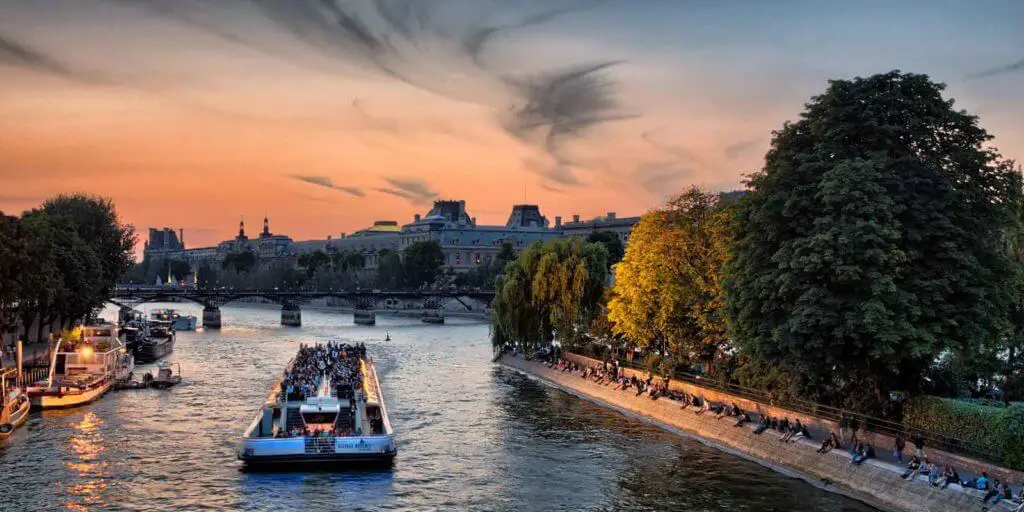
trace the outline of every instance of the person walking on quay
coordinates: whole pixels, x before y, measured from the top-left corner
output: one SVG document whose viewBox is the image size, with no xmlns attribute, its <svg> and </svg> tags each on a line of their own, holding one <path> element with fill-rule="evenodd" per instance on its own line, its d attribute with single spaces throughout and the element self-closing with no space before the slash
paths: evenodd
<svg viewBox="0 0 1024 512">
<path fill-rule="evenodd" d="M 852 442 L 856 444 L 858 441 L 857 433 L 860 427 L 860 423 L 856 416 L 852 416 L 849 423 L 850 431 L 851 429 Z"/>
<path fill-rule="evenodd" d="M 846 414 L 842 414 L 839 420 L 840 438 L 843 443 L 844 443 L 848 440 L 847 435 L 847 430 L 849 426 L 849 418 Z"/>
<path fill-rule="evenodd" d="M 923 459 L 925 455 L 924 456 L 925 441 L 923 437 L 919 435 L 911 437 L 911 441 L 913 445 L 914 444 L 917 457 Z"/>
<path fill-rule="evenodd" d="M 905 448 L 906 442 L 901 432 L 895 437 L 895 448 L 894 455 L 899 463 L 903 463 L 903 455 Z"/>
</svg>

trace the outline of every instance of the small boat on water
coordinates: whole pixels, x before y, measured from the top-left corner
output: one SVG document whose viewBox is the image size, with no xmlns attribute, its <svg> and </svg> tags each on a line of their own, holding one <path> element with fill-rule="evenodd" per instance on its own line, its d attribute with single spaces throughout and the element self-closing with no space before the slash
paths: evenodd
<svg viewBox="0 0 1024 512">
<path fill-rule="evenodd" d="M 176 365 L 166 360 L 160 360 L 157 365 L 158 372 L 156 376 L 149 381 L 149 386 L 158 389 L 166 389 L 180 383 L 182 381 L 180 364 L 177 364 L 177 374 L 174 373 L 173 368 Z"/>
<path fill-rule="evenodd" d="M 82 326 L 82 337 L 78 340 L 58 340 L 50 366 L 49 377 L 26 388 L 26 392 L 33 408 L 44 409 L 74 407 L 90 403 L 98 399 L 111 389 L 115 381 L 126 378 L 134 367 L 134 360 L 117 336 L 117 329 L 112 324 Z"/>
<path fill-rule="evenodd" d="M 145 363 L 156 361 L 163 358 L 173 351 L 175 340 L 175 332 L 170 321 L 152 320 L 148 322 L 147 327 L 141 338 L 136 342 L 134 354 L 136 362 Z"/>
<path fill-rule="evenodd" d="M 436 324 L 444 324 L 445 320 L 443 315 L 441 313 L 434 311 L 425 311 L 421 317 L 421 321 L 425 323 Z"/>
<path fill-rule="evenodd" d="M 30 409 L 30 401 L 17 385 L 17 368 L 0 369 L 0 440 L 6 439 L 13 434 L 15 430 L 27 420 Z"/>
<path fill-rule="evenodd" d="M 297 355 L 287 364 L 283 373 L 273 384 L 266 399 L 242 437 L 238 457 L 248 467 L 286 469 L 294 465 L 317 464 L 342 468 L 355 464 L 391 464 L 397 452 L 392 429 L 372 359 L 366 357 L 365 347 L 332 342 L 325 345 L 301 346 Z"/>
<path fill-rule="evenodd" d="M 150 319 L 155 321 L 170 322 L 172 328 L 176 331 L 184 331 L 195 330 L 197 326 L 197 317 L 193 315 L 183 315 L 173 309 L 157 309 L 150 312 Z"/>
</svg>

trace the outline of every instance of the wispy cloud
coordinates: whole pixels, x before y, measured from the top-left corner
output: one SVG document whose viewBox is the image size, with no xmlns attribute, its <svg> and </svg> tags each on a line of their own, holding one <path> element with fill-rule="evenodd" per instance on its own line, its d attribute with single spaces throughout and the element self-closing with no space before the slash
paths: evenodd
<svg viewBox="0 0 1024 512">
<path fill-rule="evenodd" d="M 55 58 L 41 51 L 7 36 L 0 34 L 0 65 L 17 67 L 35 72 L 59 77 L 80 82 L 93 84 L 104 83 L 105 81 L 91 73 L 73 69 Z"/>
<path fill-rule="evenodd" d="M 688 169 L 676 166 L 673 162 L 662 161 L 664 162 L 646 162 L 639 165 L 634 172 L 633 176 L 643 189 L 652 194 L 659 196 L 666 196 L 675 193 L 681 181 L 693 173 Z"/>
<path fill-rule="evenodd" d="M 967 75 L 967 78 L 972 79 L 991 77 L 1011 73 L 1020 72 L 1024 72 L 1024 59 L 1004 66 L 1002 66 Z"/>
<path fill-rule="evenodd" d="M 374 188 L 375 191 L 405 199 L 412 203 L 417 205 L 428 204 L 432 200 L 438 196 L 438 192 L 434 191 L 430 185 L 421 180 L 414 178 L 385 178 L 385 181 L 391 186 Z"/>
<path fill-rule="evenodd" d="M 723 155 L 728 159 L 733 159 L 743 155 L 755 149 L 759 141 L 756 139 L 751 139 L 749 140 L 740 141 L 726 146 L 723 151 Z"/>
<path fill-rule="evenodd" d="M 353 196 L 360 197 L 364 197 L 365 193 L 359 187 L 343 186 L 334 184 L 331 178 L 325 176 L 315 175 L 292 175 L 291 178 L 310 184 L 347 193 Z"/>
</svg>

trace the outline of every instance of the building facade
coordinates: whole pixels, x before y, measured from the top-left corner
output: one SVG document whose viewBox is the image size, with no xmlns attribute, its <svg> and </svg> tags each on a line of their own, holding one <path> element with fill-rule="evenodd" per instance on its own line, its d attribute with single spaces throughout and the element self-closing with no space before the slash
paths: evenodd
<svg viewBox="0 0 1024 512">
<path fill-rule="evenodd" d="M 204 262 L 219 263 L 230 253 L 247 250 L 253 251 L 262 259 L 289 258 L 318 250 L 328 252 L 337 251 L 356 252 L 363 255 L 366 269 L 376 269 L 383 250 L 400 252 L 413 243 L 431 241 L 438 243 L 444 252 L 445 265 L 462 272 L 491 263 L 506 243 L 517 253 L 534 242 L 563 237 L 585 237 L 596 231 L 608 230 L 617 233 L 624 244 L 628 243 L 629 235 L 640 217 L 618 218 L 614 212 L 594 219 L 582 220 L 574 214 L 571 222 L 562 223 L 562 217 L 556 217 L 553 227 L 537 205 L 525 204 L 514 205 L 505 225 L 481 225 L 468 213 L 464 200 L 440 200 L 423 216 L 417 214 L 412 221 L 403 225 L 387 220 L 377 221 L 370 227 L 337 238 L 331 237 L 321 240 L 295 241 L 286 236 L 270 233 L 269 219 L 265 217 L 262 231 L 256 239 L 246 236 L 244 222 L 240 222 L 238 235 L 215 246 L 186 249 L 182 241 L 184 233 L 180 231 L 151 229 L 145 252 L 146 257 L 188 261 L 195 266 Z"/>
</svg>

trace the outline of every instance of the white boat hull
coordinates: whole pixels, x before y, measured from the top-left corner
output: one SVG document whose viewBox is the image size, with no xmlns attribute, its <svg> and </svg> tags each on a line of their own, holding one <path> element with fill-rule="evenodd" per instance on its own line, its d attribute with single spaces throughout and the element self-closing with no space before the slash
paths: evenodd
<svg viewBox="0 0 1024 512">
<path fill-rule="evenodd" d="M 337 463 L 341 464 L 360 463 L 389 463 L 394 459 L 396 452 L 392 436 L 341 436 L 322 438 L 305 437 L 283 438 L 244 438 L 238 458 L 247 464 L 274 463 Z"/>
<path fill-rule="evenodd" d="M 58 394 L 51 391 L 43 393 L 29 393 L 31 404 L 33 408 L 42 409 L 51 409 L 75 407 L 88 404 L 100 398 L 112 387 L 112 381 L 107 381 L 93 388 L 79 392 L 75 391 Z"/>
</svg>

